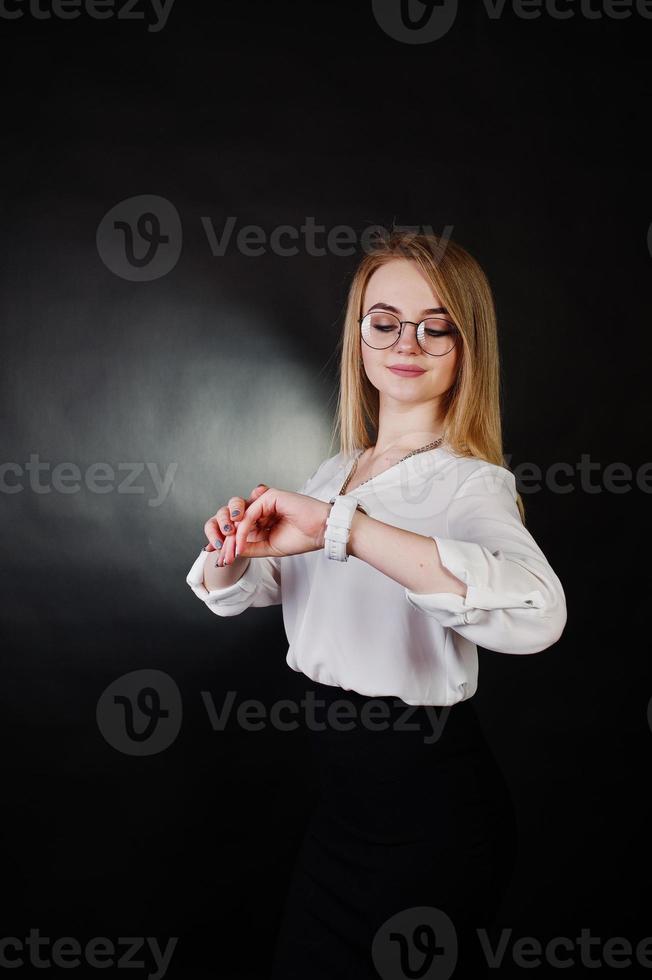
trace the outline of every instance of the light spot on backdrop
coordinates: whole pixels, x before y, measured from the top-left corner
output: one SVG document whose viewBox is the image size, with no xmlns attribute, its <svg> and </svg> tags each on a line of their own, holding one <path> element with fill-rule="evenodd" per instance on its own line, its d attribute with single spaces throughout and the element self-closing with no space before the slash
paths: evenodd
<svg viewBox="0 0 652 980">
<path fill-rule="evenodd" d="M 53 576 L 57 569 L 77 575 L 91 569 L 114 570 L 131 591 L 139 580 L 148 594 L 155 590 L 173 600 L 168 573 L 154 576 L 152 560 L 160 559 L 160 569 L 190 566 L 203 543 L 203 523 L 233 493 L 247 495 L 258 481 L 296 490 L 330 450 L 330 424 L 315 379 L 320 370 L 299 360 L 281 325 L 252 308 L 221 302 L 221 324 L 208 305 L 161 304 L 135 292 L 103 313 L 89 298 L 51 302 L 39 330 L 30 332 L 30 346 L 11 350 L 11 370 L 4 396 L 6 415 L 15 421 L 3 456 L 23 466 L 33 453 L 49 466 L 39 476 L 40 484 L 54 488 L 43 494 L 30 489 L 28 474 L 8 476 L 7 483 L 22 482 L 24 490 L 4 497 L 5 513 L 12 516 L 6 527 L 5 544 L 18 566 L 31 566 L 36 548 Z M 52 486 L 54 466 L 66 462 L 79 467 L 78 491 L 64 493 Z M 91 467 L 99 462 L 112 468 L 114 476 L 97 481 L 110 489 L 100 493 L 86 486 Z M 183 575 L 176 596 L 185 598 Z M 80 613 L 71 608 L 68 615 L 74 620 Z"/>
</svg>

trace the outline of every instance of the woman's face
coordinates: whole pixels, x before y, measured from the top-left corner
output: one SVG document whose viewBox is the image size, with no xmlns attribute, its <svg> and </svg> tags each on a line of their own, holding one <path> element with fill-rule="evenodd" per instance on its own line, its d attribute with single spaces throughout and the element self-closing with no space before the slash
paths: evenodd
<svg viewBox="0 0 652 980">
<path fill-rule="evenodd" d="M 384 349 L 371 348 L 361 337 L 361 350 L 364 367 L 368 378 L 380 394 L 404 403 L 430 401 L 443 395 L 454 384 L 460 352 L 460 341 L 448 353 L 441 356 L 425 353 L 416 341 L 416 325 L 432 311 L 442 308 L 443 304 L 415 262 L 408 259 L 397 258 L 383 264 L 370 277 L 364 294 L 362 312 L 363 316 L 374 308 L 381 309 L 391 306 L 401 321 L 408 320 L 413 322 L 405 325 L 399 339 L 392 347 Z M 424 369 L 422 374 L 400 375 L 389 369 L 396 364 Z"/>
</svg>

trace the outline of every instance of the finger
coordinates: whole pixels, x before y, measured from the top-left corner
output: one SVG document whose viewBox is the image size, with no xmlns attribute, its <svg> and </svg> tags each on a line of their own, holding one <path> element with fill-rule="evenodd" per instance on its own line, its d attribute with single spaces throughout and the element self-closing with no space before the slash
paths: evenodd
<svg viewBox="0 0 652 980">
<path fill-rule="evenodd" d="M 258 484 L 251 492 L 250 496 L 245 500 L 239 497 L 231 498 L 228 505 L 234 527 L 226 535 L 224 541 L 224 549 L 220 557 L 220 564 L 225 565 L 231 564 L 236 558 L 236 550 L 235 535 L 238 525 L 242 520 L 248 507 L 264 493 L 268 488 L 266 484 Z M 234 519 L 233 515 L 234 509 L 241 511 Z"/>
<path fill-rule="evenodd" d="M 243 497 L 234 495 L 227 502 L 228 511 L 232 522 L 235 522 L 243 518 L 246 507 L 246 503 Z"/>
<path fill-rule="evenodd" d="M 218 512 L 218 522 L 223 535 L 223 545 L 218 562 L 219 566 L 229 563 L 228 558 L 229 552 L 231 552 L 231 562 L 235 548 L 234 544 L 229 543 L 234 540 L 237 523 L 233 521 L 228 505 L 224 505 Z"/>
<path fill-rule="evenodd" d="M 235 538 L 235 531 L 237 524 L 242 518 L 247 507 L 265 492 L 268 488 L 266 484 L 258 484 L 251 492 L 250 496 L 246 500 L 240 496 L 234 496 L 205 523 L 204 530 L 209 541 L 204 550 L 211 552 L 219 551 L 219 564 L 223 565 L 225 556 L 228 563 L 232 562 L 235 556 L 235 539 L 229 547 L 229 541 Z M 225 530 L 225 522 L 232 525 L 231 530 Z"/>
<path fill-rule="evenodd" d="M 207 536 L 209 536 L 209 542 L 214 546 L 208 550 L 219 550 L 218 564 L 223 564 L 222 559 L 224 552 L 224 543 L 229 532 L 233 530 L 234 526 L 231 520 L 229 510 L 227 506 L 223 505 L 207 523 L 208 527 Z"/>
<path fill-rule="evenodd" d="M 229 502 L 229 508 L 231 515 L 232 528 L 225 537 L 223 551 L 221 559 L 223 565 L 231 565 L 235 558 L 235 536 L 238 525 L 244 515 L 246 508 L 243 502 L 241 507 L 236 505 L 232 510 L 231 506 L 231 502 Z M 234 519 L 233 515 L 233 509 L 240 512 Z"/>
<path fill-rule="evenodd" d="M 225 538 L 223 547 L 221 550 L 215 566 L 222 567 L 231 563 L 233 559 L 232 554 L 235 548 L 234 541 L 234 534 L 228 534 Z"/>
<path fill-rule="evenodd" d="M 225 538 L 221 555 L 222 564 L 227 565 L 232 563 L 234 559 L 235 547 L 234 538 L 237 525 L 244 515 L 246 508 L 244 498 L 235 495 L 229 499 L 227 506 L 227 511 L 230 519 L 228 523 L 223 525 L 223 530 L 227 532 Z"/>
<path fill-rule="evenodd" d="M 218 523 L 217 514 L 207 520 L 204 526 L 204 531 L 208 540 L 205 550 L 210 551 L 220 550 L 223 544 L 224 536 L 221 532 Z"/>
<path fill-rule="evenodd" d="M 248 551 L 247 537 L 250 532 L 255 529 L 256 521 L 262 521 L 266 515 L 270 514 L 273 504 L 273 496 L 269 488 L 247 507 L 243 520 L 238 525 L 235 537 L 235 547 L 238 555 L 254 554 L 256 550 Z"/>
<path fill-rule="evenodd" d="M 258 484 L 251 492 L 249 497 L 247 498 L 246 503 L 248 505 L 252 503 L 262 495 L 268 489 L 268 485 L 264 484 Z"/>
<path fill-rule="evenodd" d="M 231 527 L 227 530 L 227 525 L 223 525 L 223 530 L 227 531 L 221 556 L 222 565 L 229 565 L 235 560 L 235 533 L 238 525 L 244 517 L 246 509 L 250 502 L 239 496 L 234 496 L 227 502 L 227 507 L 229 514 Z M 266 485 L 260 484 L 251 492 L 254 500 L 266 490 Z"/>
<path fill-rule="evenodd" d="M 266 536 L 263 540 L 245 541 L 242 551 L 238 545 L 236 557 L 248 558 L 265 557 L 278 554 L 270 549 L 270 546 Z"/>
</svg>

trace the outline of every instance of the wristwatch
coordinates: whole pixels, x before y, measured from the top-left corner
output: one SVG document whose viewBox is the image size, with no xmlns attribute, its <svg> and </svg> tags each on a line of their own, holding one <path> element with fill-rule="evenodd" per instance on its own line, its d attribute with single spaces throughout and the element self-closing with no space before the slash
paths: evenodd
<svg viewBox="0 0 652 980">
<path fill-rule="evenodd" d="M 326 522 L 326 527 L 324 539 L 324 549 L 328 559 L 340 561 L 348 561 L 347 547 L 353 515 L 357 509 L 366 514 L 367 512 L 353 495 L 340 494 L 332 498 L 329 502 L 332 506 Z"/>
</svg>

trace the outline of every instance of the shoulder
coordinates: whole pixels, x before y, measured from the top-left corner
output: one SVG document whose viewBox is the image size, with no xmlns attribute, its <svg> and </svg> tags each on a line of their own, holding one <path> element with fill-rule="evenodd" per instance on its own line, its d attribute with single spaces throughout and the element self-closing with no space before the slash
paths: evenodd
<svg viewBox="0 0 652 980">
<path fill-rule="evenodd" d="M 456 495 L 463 496 L 469 493 L 480 493 L 484 492 L 490 494 L 507 493 L 515 499 L 517 493 L 514 473 L 503 465 L 496 464 L 479 457 L 459 455 L 446 448 L 445 453 L 447 464 L 455 472 Z"/>
</svg>

